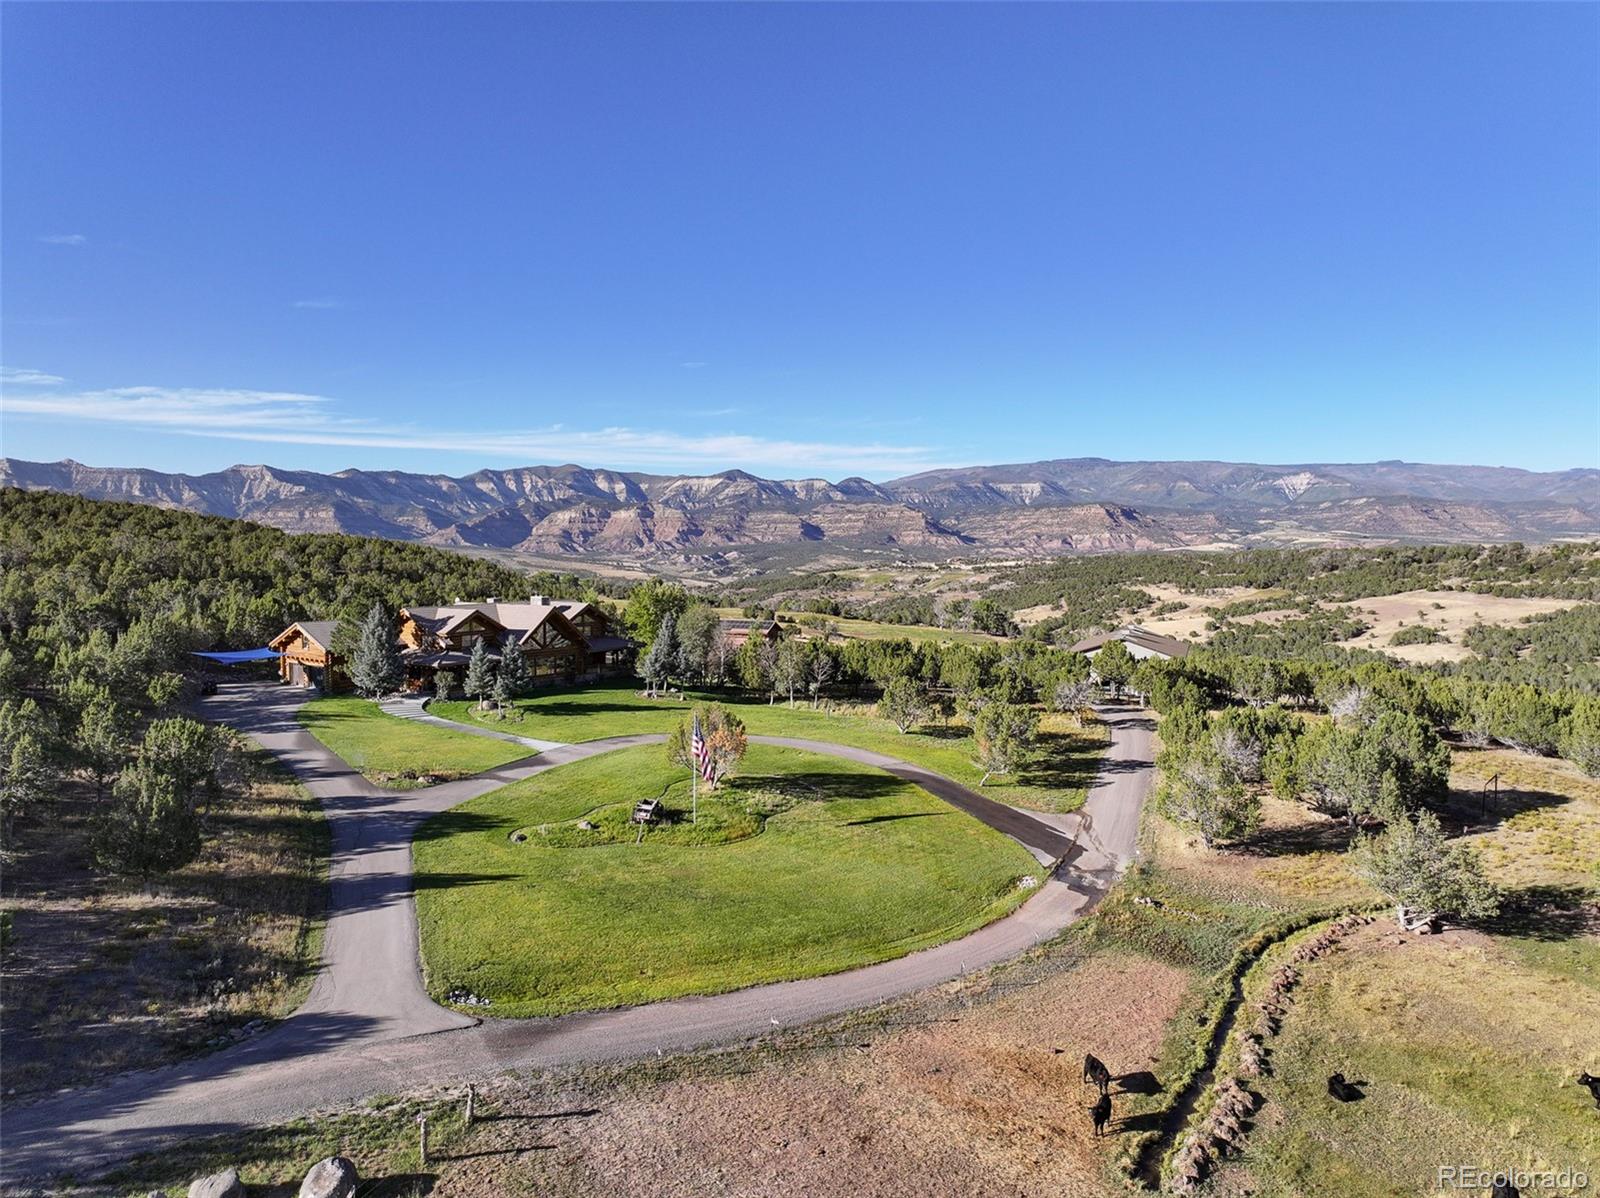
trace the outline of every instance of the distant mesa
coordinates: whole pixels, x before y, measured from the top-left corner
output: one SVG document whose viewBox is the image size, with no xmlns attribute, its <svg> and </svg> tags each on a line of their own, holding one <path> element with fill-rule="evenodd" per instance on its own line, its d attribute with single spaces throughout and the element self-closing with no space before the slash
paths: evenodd
<svg viewBox="0 0 1600 1198">
<path fill-rule="evenodd" d="M 1530 541 L 1600 537 L 1600 469 L 1537 473 L 1512 468 L 1405 463 L 1259 465 L 1246 463 L 1133 461 L 1079 458 L 929 471 L 878 484 L 862 478 L 773 480 L 736 469 L 705 475 L 659 475 L 564 465 L 478 471 L 463 477 L 354 469 L 329 474 L 249 464 L 198 476 L 138 469 L 0 459 L 0 486 L 134 502 L 250 520 L 293 532 L 337 532 L 532 555 L 641 559 L 661 554 L 719 555 L 733 550 L 790 546 L 847 550 L 894 549 L 923 556 L 1105 552 L 1224 545 Z"/>
</svg>

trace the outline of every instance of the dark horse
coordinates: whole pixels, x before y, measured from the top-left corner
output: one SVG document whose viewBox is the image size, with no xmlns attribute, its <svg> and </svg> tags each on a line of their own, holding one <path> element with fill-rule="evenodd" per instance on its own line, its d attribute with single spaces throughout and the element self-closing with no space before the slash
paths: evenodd
<svg viewBox="0 0 1600 1198">
<path fill-rule="evenodd" d="M 1112 1079 L 1108 1068 L 1098 1058 L 1091 1054 L 1086 1054 L 1084 1061 L 1083 1076 L 1083 1083 L 1097 1085 L 1102 1094 L 1106 1093 Z"/>
<path fill-rule="evenodd" d="M 1112 1116 L 1112 1102 L 1109 1092 L 1102 1092 L 1091 1111 L 1095 1137 L 1099 1137 Z"/>
</svg>

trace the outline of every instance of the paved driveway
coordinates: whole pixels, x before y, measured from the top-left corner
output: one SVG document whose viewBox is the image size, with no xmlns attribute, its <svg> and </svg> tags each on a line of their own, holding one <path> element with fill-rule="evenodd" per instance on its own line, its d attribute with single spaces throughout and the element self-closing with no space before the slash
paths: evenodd
<svg viewBox="0 0 1600 1198">
<path fill-rule="evenodd" d="M 181 1064 L 122 1075 L 104 1086 L 67 1093 L 5 1113 L 0 1129 L 0 1174 L 5 1180 L 94 1167 L 172 1140 L 281 1121 L 320 1108 L 426 1084 L 462 1081 L 512 1068 L 619 1059 L 739 1040 L 907 994 L 1014 956 L 1065 928 L 1101 898 L 1135 852 L 1140 808 L 1150 785 L 1152 723 L 1142 713 L 1108 710 L 1112 737 L 1101 772 L 1071 835 L 907 763 L 843 746 L 753 737 L 880 765 L 991 823 L 1061 863 L 1021 909 L 959 940 L 843 973 L 717 995 L 546 1019 L 477 1021 L 432 1003 L 421 983 L 411 877 L 411 836 L 423 819 L 468 799 L 555 766 L 662 736 L 623 737 L 563 746 L 475 777 L 422 790 L 398 793 L 374 787 L 301 728 L 294 715 L 303 698 L 286 688 L 240 685 L 207 702 L 205 715 L 248 733 L 295 772 L 325 809 L 333 834 L 329 915 L 322 968 L 306 1003 L 290 1017 L 252 1040 Z"/>
</svg>

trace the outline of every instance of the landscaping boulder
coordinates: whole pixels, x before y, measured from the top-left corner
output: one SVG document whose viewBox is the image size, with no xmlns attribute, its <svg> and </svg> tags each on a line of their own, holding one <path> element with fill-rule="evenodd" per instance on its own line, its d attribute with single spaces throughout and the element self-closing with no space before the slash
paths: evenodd
<svg viewBox="0 0 1600 1198">
<path fill-rule="evenodd" d="M 299 1198 L 353 1198 L 359 1179 L 356 1168 L 350 1160 L 341 1156 L 325 1158 L 313 1166 L 306 1176 L 299 1190 Z"/>
<path fill-rule="evenodd" d="M 208 1176 L 194 1180 L 187 1190 L 188 1198 L 246 1198 L 247 1192 L 245 1185 L 241 1182 L 237 1169 L 229 1168 Z"/>
</svg>

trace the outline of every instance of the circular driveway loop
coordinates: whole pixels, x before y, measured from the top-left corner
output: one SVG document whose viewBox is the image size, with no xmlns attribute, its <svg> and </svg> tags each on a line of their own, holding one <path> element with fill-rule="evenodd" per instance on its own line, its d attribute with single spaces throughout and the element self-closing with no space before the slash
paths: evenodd
<svg viewBox="0 0 1600 1198">
<path fill-rule="evenodd" d="M 400 793 L 373 786 L 302 728 L 295 717 L 304 694 L 273 685 L 233 685 L 205 704 L 205 716 L 249 734 L 292 770 L 322 805 L 333 834 L 329 905 L 322 966 L 306 1002 L 294 1014 L 252 1040 L 176 1065 L 124 1074 L 102 1086 L 69 1092 L 5 1112 L 0 1130 L 0 1167 L 6 1180 L 93 1168 L 169 1141 L 268 1124 L 379 1093 L 479 1077 L 507 1069 L 618 1059 L 737 1041 L 913 992 L 1017 955 L 1073 923 L 1106 893 L 1135 851 L 1140 809 L 1152 780 L 1151 721 L 1142 713 L 1108 708 L 1111 742 L 1082 812 L 1046 823 L 906 762 L 867 751 L 818 742 L 751 736 L 752 741 L 785 745 L 871 764 L 912 782 L 1020 841 L 1037 856 L 1061 862 L 1032 898 L 1011 914 L 956 941 L 846 972 L 628 1008 L 526 1020 L 475 1020 L 434 1004 L 422 986 L 411 878 L 411 834 L 429 816 L 514 781 L 572 761 L 664 737 L 634 736 L 562 746 L 474 777 L 421 790 Z"/>
</svg>

